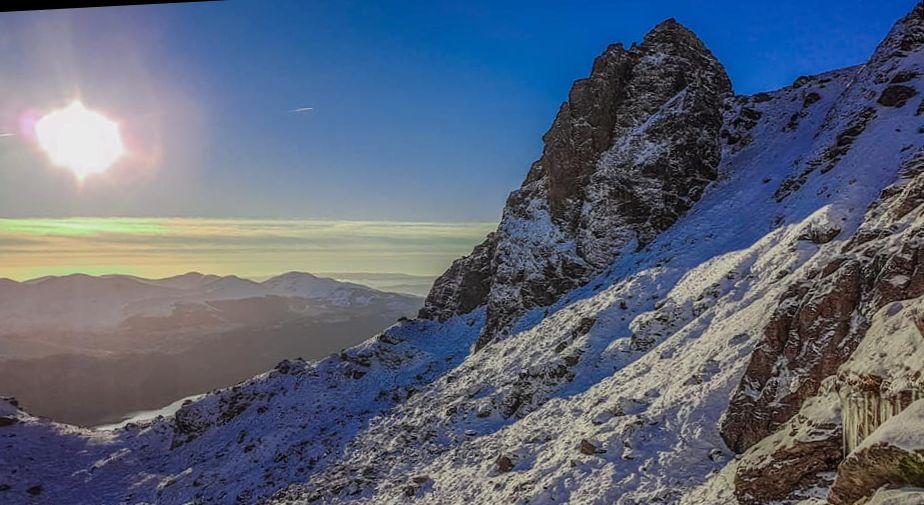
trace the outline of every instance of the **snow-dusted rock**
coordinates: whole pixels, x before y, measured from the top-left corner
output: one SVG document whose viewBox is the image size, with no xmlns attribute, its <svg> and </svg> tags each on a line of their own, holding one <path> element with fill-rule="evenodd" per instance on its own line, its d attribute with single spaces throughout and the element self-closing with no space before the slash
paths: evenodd
<svg viewBox="0 0 924 505">
<path fill-rule="evenodd" d="M 825 392 L 806 401 L 799 412 L 775 432 L 747 450 L 738 461 L 734 480 L 735 494 L 740 504 L 753 505 L 784 500 L 796 500 L 813 496 L 823 497 L 833 478 L 837 466 L 843 457 L 840 417 L 840 400 L 833 388 L 833 380 L 828 380 Z"/>
<path fill-rule="evenodd" d="M 920 488 L 906 488 L 893 489 L 883 488 L 879 489 L 870 499 L 865 505 L 924 505 L 924 489 Z"/>
</svg>

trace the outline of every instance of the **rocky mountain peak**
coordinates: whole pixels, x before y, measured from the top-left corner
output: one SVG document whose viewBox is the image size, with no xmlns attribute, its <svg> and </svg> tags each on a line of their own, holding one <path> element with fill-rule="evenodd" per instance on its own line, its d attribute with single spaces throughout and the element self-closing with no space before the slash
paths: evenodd
<svg viewBox="0 0 924 505">
<path fill-rule="evenodd" d="M 649 31 L 643 38 L 643 45 L 648 45 L 661 42 L 680 43 L 692 43 L 704 50 L 705 46 L 695 33 L 688 29 L 674 18 L 668 18 L 658 24 Z"/>
<path fill-rule="evenodd" d="M 499 229 L 468 256 L 457 261 L 434 285 L 420 316 L 442 320 L 487 305 L 488 323 L 476 349 L 507 331 L 510 322 L 527 309 L 551 305 L 560 295 L 581 284 L 610 264 L 625 247 L 641 247 L 668 227 L 700 197 L 705 186 L 715 179 L 720 154 L 718 133 L 722 122 L 722 98 L 731 91 L 731 84 L 722 66 L 696 35 L 671 18 L 654 27 L 639 44 L 627 49 L 614 43 L 596 58 L 589 77 L 575 81 L 544 139 L 542 157 L 533 164 L 521 188 L 510 194 Z"/>
</svg>

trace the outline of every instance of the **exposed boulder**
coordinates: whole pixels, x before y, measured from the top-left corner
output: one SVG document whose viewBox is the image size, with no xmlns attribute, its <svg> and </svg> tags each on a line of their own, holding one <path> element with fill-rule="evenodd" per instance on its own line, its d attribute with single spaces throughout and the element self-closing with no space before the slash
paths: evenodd
<svg viewBox="0 0 924 505">
<path fill-rule="evenodd" d="M 598 449 L 596 445 L 592 442 L 586 439 L 582 439 L 579 444 L 580 452 L 585 455 L 594 455 L 598 453 Z"/>
<path fill-rule="evenodd" d="M 880 488 L 870 499 L 862 505 L 924 505 L 924 489 L 914 488 Z"/>
<path fill-rule="evenodd" d="M 807 240 L 817 245 L 825 244 L 833 240 L 841 231 L 840 227 L 834 225 L 829 223 L 824 225 L 814 225 L 809 227 L 799 238 L 801 240 Z"/>
<path fill-rule="evenodd" d="M 512 459 L 509 456 L 501 454 L 495 461 L 495 464 L 499 472 L 504 473 L 508 472 L 514 469 L 515 465 Z"/>
<path fill-rule="evenodd" d="M 881 105 L 891 107 L 902 107 L 908 100 L 916 95 L 917 91 L 913 88 L 909 86 L 897 84 L 889 86 L 882 92 L 877 101 Z"/>
</svg>

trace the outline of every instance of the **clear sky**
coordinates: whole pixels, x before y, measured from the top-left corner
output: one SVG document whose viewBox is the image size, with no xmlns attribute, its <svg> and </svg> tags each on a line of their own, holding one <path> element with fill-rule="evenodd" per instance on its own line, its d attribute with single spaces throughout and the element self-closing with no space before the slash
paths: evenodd
<svg viewBox="0 0 924 505">
<path fill-rule="evenodd" d="M 16 132 L 28 111 L 35 114 L 62 106 L 75 96 L 120 122 L 131 156 L 106 174 L 77 183 L 71 174 L 51 167 L 23 136 L 0 137 L 0 217 L 129 216 L 237 217 L 435 221 L 497 221 L 506 194 L 519 184 L 541 148 L 541 138 L 574 79 L 586 76 L 594 57 L 613 41 L 636 42 L 655 23 L 671 15 L 695 31 L 724 63 L 738 92 L 749 93 L 787 85 L 797 76 L 863 62 L 894 21 L 912 8 L 913 0 L 748 1 L 466 2 L 234 1 L 0 14 L 0 132 Z M 311 112 L 288 112 L 298 107 L 312 107 Z"/>
</svg>

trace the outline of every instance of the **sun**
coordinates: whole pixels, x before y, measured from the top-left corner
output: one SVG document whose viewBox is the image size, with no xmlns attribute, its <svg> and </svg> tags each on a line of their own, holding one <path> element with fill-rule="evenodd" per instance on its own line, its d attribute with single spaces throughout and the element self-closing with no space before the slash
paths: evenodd
<svg viewBox="0 0 924 505">
<path fill-rule="evenodd" d="M 75 101 L 66 107 L 50 112 L 37 121 L 35 131 L 39 145 L 48 155 L 53 164 L 71 170 L 77 177 L 82 179 L 88 175 L 105 171 L 113 165 L 125 152 L 120 133 L 118 124 L 101 114 L 86 108 L 80 101 Z"/>
</svg>

